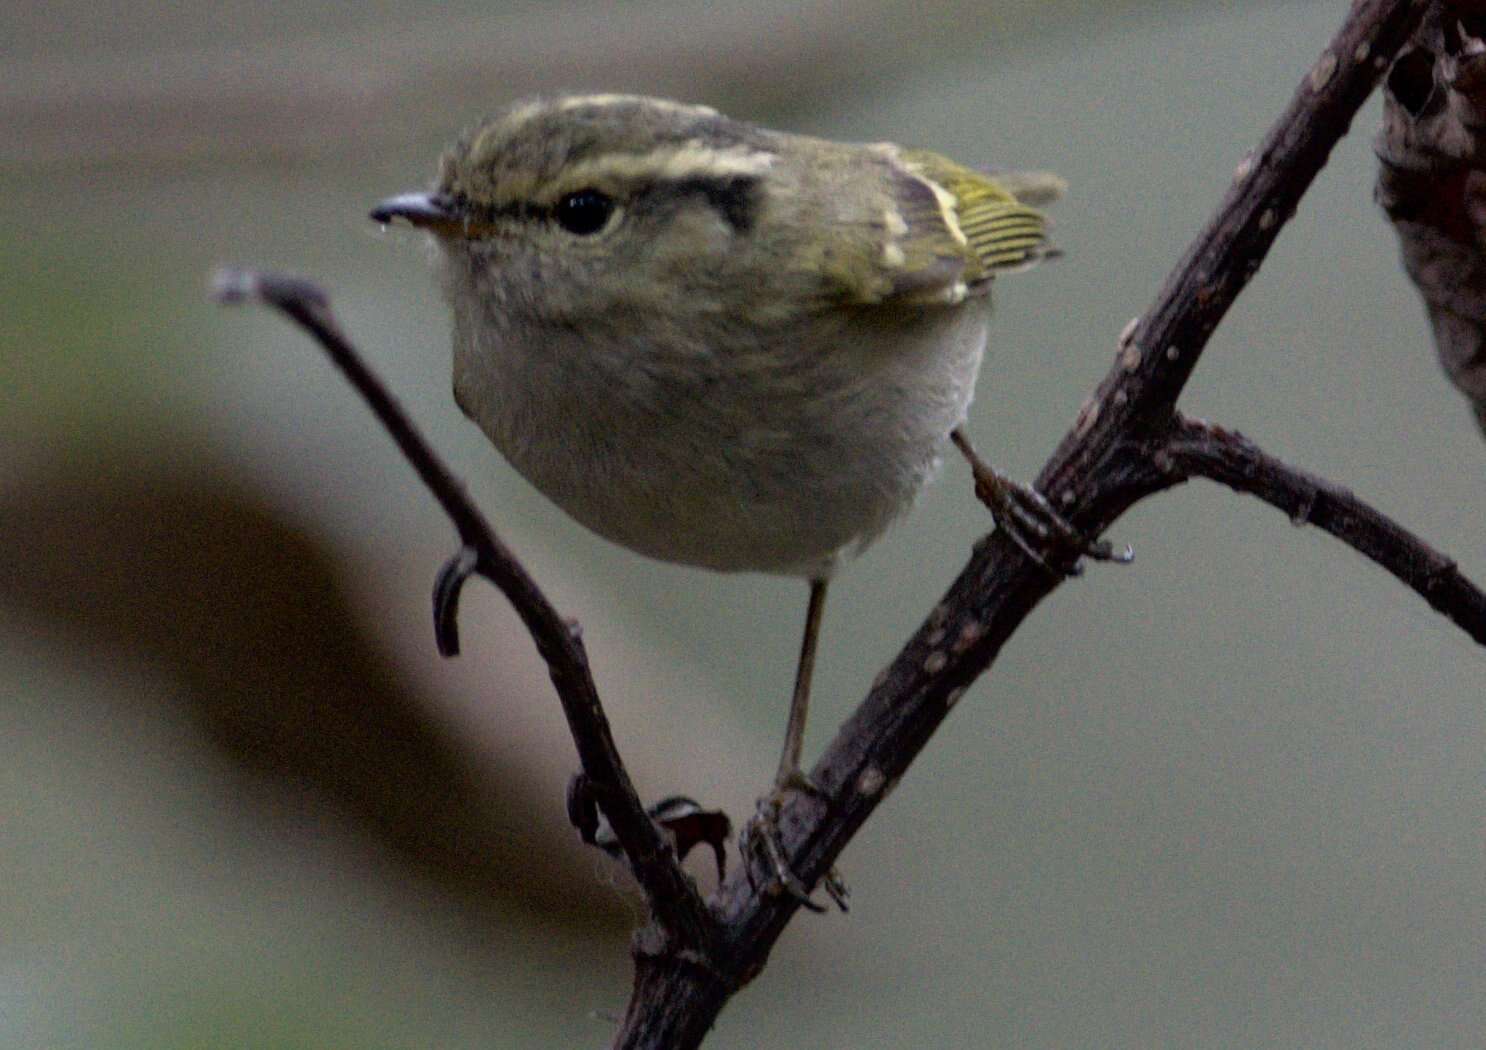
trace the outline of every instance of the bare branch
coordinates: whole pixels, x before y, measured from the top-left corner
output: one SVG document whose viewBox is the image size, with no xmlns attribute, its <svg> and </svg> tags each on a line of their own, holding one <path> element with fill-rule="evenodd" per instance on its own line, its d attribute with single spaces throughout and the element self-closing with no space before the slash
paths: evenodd
<svg viewBox="0 0 1486 1050">
<path fill-rule="evenodd" d="M 365 400 L 456 526 L 464 548 L 440 577 L 439 593 L 450 607 L 459 587 L 449 579 L 474 572 L 486 577 L 506 596 L 532 636 L 554 682 L 594 800 L 603 809 L 664 934 L 662 941 L 674 952 L 694 952 L 712 943 L 715 924 L 690 879 L 682 870 L 671 847 L 645 811 L 622 762 L 595 687 L 577 624 L 563 619 L 517 559 L 497 535 L 379 378 L 368 369 L 332 314 L 326 294 L 311 282 L 281 275 L 225 269 L 214 278 L 213 295 L 223 303 L 260 302 L 277 308 L 311 334 Z"/>
<path fill-rule="evenodd" d="M 1118 349 L 1115 363 L 1039 476 L 1038 486 L 1071 521 L 1096 535 L 1139 499 L 1173 483 L 1151 463 L 1149 440 L 1170 426 L 1177 397 L 1221 318 L 1253 274 L 1361 104 L 1422 17 L 1424 5 L 1402 0 L 1360 0 L 1261 143 L 1241 164 L 1223 203 L 1174 269 L 1152 307 Z M 825 874 L 858 829 L 901 776 L 970 683 L 986 670 L 1015 628 L 1061 581 L 1036 565 L 999 532 L 979 547 L 949 590 L 826 749 L 810 774 L 824 798 L 795 794 L 782 808 L 779 827 L 789 866 L 808 886 Z M 628 1048 L 692 1047 L 700 1041 L 720 1005 L 715 994 L 716 972 L 742 985 L 762 967 L 775 940 L 799 905 L 791 897 L 760 896 L 739 873 L 718 891 L 728 951 L 702 979 L 663 960 L 637 959 L 636 991 L 614 1046 Z"/>
<path fill-rule="evenodd" d="M 1455 562 L 1350 492 L 1324 479 L 1288 465 L 1267 454 L 1242 435 L 1203 421 L 1178 416 L 1165 447 L 1155 455 L 1158 466 L 1169 463 L 1171 472 L 1181 477 L 1201 476 L 1254 496 L 1284 511 L 1294 523 L 1316 525 L 1388 571 L 1481 644 L 1486 645 L 1486 595 L 1460 573 Z"/>
</svg>

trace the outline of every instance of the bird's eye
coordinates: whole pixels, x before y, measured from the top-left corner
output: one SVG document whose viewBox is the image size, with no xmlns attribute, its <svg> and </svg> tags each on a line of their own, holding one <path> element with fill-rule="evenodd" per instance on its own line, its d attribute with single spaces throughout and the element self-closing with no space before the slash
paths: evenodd
<svg viewBox="0 0 1486 1050">
<path fill-rule="evenodd" d="M 555 212 L 556 221 L 566 230 L 577 235 L 592 235 L 605 227 L 614 211 L 615 203 L 611 198 L 592 188 L 569 193 L 558 201 Z"/>
</svg>

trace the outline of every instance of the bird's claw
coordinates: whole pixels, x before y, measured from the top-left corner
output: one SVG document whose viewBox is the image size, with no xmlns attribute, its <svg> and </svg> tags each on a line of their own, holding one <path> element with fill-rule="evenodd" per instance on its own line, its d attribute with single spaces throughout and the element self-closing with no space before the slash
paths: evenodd
<svg viewBox="0 0 1486 1050">
<path fill-rule="evenodd" d="M 814 900 L 811 891 L 792 870 L 785 855 L 779 833 L 779 819 L 785 794 L 790 791 L 798 791 L 824 801 L 828 796 L 801 772 L 797 771 L 782 780 L 770 794 L 760 799 L 755 815 L 747 823 L 740 834 L 739 847 L 748 881 L 752 890 L 775 894 L 786 893 L 811 912 L 824 913 L 828 908 Z M 849 890 L 837 870 L 833 868 L 821 879 L 821 884 L 834 904 L 843 912 L 849 911 Z M 762 887 L 756 877 L 755 860 L 767 869 L 767 880 Z"/>
<path fill-rule="evenodd" d="M 1042 493 L 1031 486 L 1020 483 L 1000 473 L 979 457 L 961 428 L 951 432 L 951 441 L 965 457 L 972 470 L 977 497 L 989 508 L 999 530 L 1006 534 L 1030 559 L 1051 573 L 1069 576 L 1081 575 L 1080 557 L 1123 564 L 1133 561 L 1134 551 L 1128 545 L 1117 553 L 1109 541 L 1091 539 L 1056 511 Z"/>
<path fill-rule="evenodd" d="M 1057 512 L 1043 495 L 1033 487 L 1013 480 L 983 465 L 975 466 L 977 496 L 990 510 L 997 525 L 1027 556 L 1050 572 L 1073 576 L 1081 575 L 1080 557 L 1123 564 L 1133 561 L 1133 549 L 1128 546 L 1117 552 L 1109 541 L 1092 539 L 1076 528 Z"/>
</svg>

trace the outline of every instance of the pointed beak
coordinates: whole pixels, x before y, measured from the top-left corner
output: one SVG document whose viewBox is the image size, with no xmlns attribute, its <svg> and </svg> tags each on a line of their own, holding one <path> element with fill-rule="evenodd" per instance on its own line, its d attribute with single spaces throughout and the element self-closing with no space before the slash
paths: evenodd
<svg viewBox="0 0 1486 1050">
<path fill-rule="evenodd" d="M 414 227 L 427 229 L 439 234 L 451 234 L 464 228 L 464 218 L 460 209 L 452 198 L 442 194 L 413 192 L 402 194 L 383 200 L 370 211 L 370 219 L 384 225 L 401 218 Z"/>
</svg>

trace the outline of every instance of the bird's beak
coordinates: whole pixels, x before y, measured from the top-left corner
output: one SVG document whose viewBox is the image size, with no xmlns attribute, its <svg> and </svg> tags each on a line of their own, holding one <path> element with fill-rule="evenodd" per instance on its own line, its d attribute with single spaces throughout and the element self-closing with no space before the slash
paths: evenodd
<svg viewBox="0 0 1486 1050">
<path fill-rule="evenodd" d="M 450 235 L 464 232 L 466 227 L 465 217 L 453 198 L 442 194 L 414 192 L 397 195 L 382 201 L 372 209 L 369 216 L 372 220 L 385 225 L 396 219 L 404 220 L 414 227 L 426 229 L 438 234 Z"/>
</svg>

